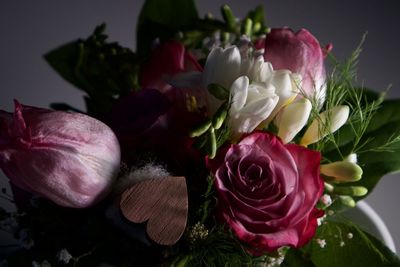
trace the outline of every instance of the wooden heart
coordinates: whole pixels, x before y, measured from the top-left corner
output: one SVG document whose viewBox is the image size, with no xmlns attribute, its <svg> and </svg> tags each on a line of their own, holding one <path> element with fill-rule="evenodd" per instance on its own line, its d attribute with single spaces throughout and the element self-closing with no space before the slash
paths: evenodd
<svg viewBox="0 0 400 267">
<path fill-rule="evenodd" d="M 170 176 L 164 178 L 148 179 L 135 184 L 127 190 L 123 192 L 120 203 L 120 207 L 123 215 L 132 222 L 139 223 L 147 222 L 146 230 L 150 238 L 157 243 L 163 245 L 173 245 L 178 241 L 184 232 L 186 227 L 188 212 L 188 198 L 185 177 L 174 177 Z"/>
</svg>

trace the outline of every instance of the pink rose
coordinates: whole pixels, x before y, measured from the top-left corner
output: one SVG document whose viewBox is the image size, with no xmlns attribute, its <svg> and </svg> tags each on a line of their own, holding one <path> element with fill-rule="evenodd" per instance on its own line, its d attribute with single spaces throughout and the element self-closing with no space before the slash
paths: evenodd
<svg viewBox="0 0 400 267">
<path fill-rule="evenodd" d="M 294 144 L 283 144 L 279 138 L 269 133 L 263 132 L 256 132 L 245 137 L 238 144 L 234 144 L 219 153 L 214 160 L 208 161 L 208 165 L 215 177 L 215 185 L 218 199 L 217 208 L 217 216 L 221 222 L 226 224 L 240 240 L 251 246 L 251 251 L 255 254 L 266 252 L 272 252 L 283 246 L 301 247 L 314 236 L 317 225 L 317 218 L 321 216 L 322 211 L 317 210 L 315 206 L 323 192 L 323 181 L 320 177 L 319 171 L 320 165 L 320 153 Z"/>
<path fill-rule="evenodd" d="M 331 50 L 332 46 L 328 45 L 326 49 L 322 49 L 318 41 L 309 31 L 302 29 L 295 33 L 294 31 L 288 28 L 279 28 L 277 29 L 272 29 L 265 39 L 265 48 L 264 57 L 265 61 L 271 62 L 275 70 L 276 69 L 288 69 L 295 73 L 301 74 L 302 78 L 302 88 L 308 96 L 313 96 L 315 91 L 315 96 L 324 100 L 326 87 L 326 75 L 324 61 L 327 51 Z M 260 47 L 260 41 L 255 45 Z"/>
<path fill-rule="evenodd" d="M 15 114 L 0 111 L 0 167 L 9 178 L 13 184 L 27 191 L 49 199 L 62 206 L 80 208 L 89 206 L 97 202 L 109 192 L 120 165 L 120 151 L 119 144 L 113 132 L 106 125 L 99 121 L 84 114 L 64 112 L 25 106 L 15 102 Z"/>
</svg>

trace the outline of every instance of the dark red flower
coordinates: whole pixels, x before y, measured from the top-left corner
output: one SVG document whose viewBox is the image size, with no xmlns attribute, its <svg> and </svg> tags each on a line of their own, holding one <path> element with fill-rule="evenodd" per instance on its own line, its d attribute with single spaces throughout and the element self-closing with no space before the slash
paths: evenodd
<svg viewBox="0 0 400 267">
<path fill-rule="evenodd" d="M 251 251 L 256 254 L 260 252 L 272 252 L 283 246 L 301 247 L 314 236 L 317 225 L 317 218 L 321 216 L 323 212 L 316 209 L 315 205 L 323 193 L 323 181 L 320 177 L 319 171 L 320 165 L 320 153 L 294 144 L 283 144 L 279 138 L 269 133 L 261 132 L 256 132 L 245 137 L 238 144 L 234 144 L 219 153 L 214 160 L 208 161 L 208 165 L 215 177 L 215 185 L 218 199 L 217 210 L 217 216 L 221 222 L 229 226 L 238 238 L 251 246 Z"/>
</svg>

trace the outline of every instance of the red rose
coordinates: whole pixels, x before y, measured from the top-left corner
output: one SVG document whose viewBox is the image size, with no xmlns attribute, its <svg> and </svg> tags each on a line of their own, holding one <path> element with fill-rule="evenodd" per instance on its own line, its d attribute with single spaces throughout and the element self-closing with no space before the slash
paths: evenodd
<svg viewBox="0 0 400 267">
<path fill-rule="evenodd" d="M 238 238 L 251 246 L 251 250 L 256 254 L 264 252 L 271 252 L 283 246 L 301 247 L 314 236 L 317 225 L 317 218 L 322 216 L 322 211 L 317 210 L 315 206 L 323 192 L 323 181 L 320 177 L 319 171 L 320 165 L 320 153 L 294 144 L 283 144 L 279 138 L 269 133 L 257 132 L 244 138 L 237 144 L 232 145 L 217 155 L 216 159 L 209 161 L 208 165 L 215 176 L 215 185 L 218 199 L 217 210 L 217 216 L 222 222 L 227 224 Z"/>
</svg>

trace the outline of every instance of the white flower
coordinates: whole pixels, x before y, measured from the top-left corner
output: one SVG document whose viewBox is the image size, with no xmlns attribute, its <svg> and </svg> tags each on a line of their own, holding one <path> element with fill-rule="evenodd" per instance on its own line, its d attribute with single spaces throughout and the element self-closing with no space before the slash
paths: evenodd
<svg viewBox="0 0 400 267">
<path fill-rule="evenodd" d="M 218 47 L 213 49 L 208 56 L 205 64 L 203 73 L 193 72 L 182 75 L 172 82 L 175 87 L 198 88 L 200 83 L 202 88 L 207 91 L 207 107 L 209 116 L 213 116 L 223 102 L 209 93 L 207 89 L 210 84 L 217 84 L 229 90 L 231 103 L 230 116 L 229 124 L 234 135 L 245 133 L 252 131 L 263 122 L 270 122 L 280 110 L 283 107 L 295 99 L 298 94 L 298 81 L 302 79 L 297 75 L 292 73 L 288 70 L 282 70 L 274 71 L 272 65 L 268 62 L 264 62 L 263 56 L 254 57 L 254 54 L 249 54 L 247 50 L 240 52 L 239 48 L 234 45 L 225 49 Z"/>
<path fill-rule="evenodd" d="M 265 85 L 271 85 L 275 88 L 275 92 L 279 97 L 279 101 L 274 111 L 271 115 L 270 122 L 282 107 L 288 104 L 293 101 L 299 92 L 299 83 L 301 79 L 299 75 L 291 73 L 289 70 L 280 70 L 274 71 L 271 63 L 265 62 L 263 56 L 259 56 L 254 62 L 252 66 L 249 70 L 248 75 L 252 81 L 261 83 Z"/>
<path fill-rule="evenodd" d="M 203 75 L 204 86 L 206 87 L 210 84 L 215 83 L 219 84 L 228 89 L 229 88 L 231 99 L 230 119 L 229 124 L 234 135 L 253 131 L 258 125 L 269 118 L 269 122 L 274 117 L 283 106 L 287 104 L 295 98 L 298 92 L 296 84 L 296 78 L 289 70 L 284 70 L 274 71 L 271 64 L 264 61 L 262 55 L 256 59 L 249 57 L 242 57 L 238 48 L 233 46 L 226 49 L 218 48 L 213 49 L 207 59 Z M 209 94 L 208 97 L 208 107 L 210 114 L 214 114 L 221 104 L 221 101 Z"/>
<path fill-rule="evenodd" d="M 252 131 L 263 121 L 269 116 L 274 109 L 278 101 L 279 97 L 274 92 L 273 86 L 265 87 L 257 83 L 249 84 L 249 79 L 245 76 L 241 76 L 235 81 L 230 89 L 231 93 L 231 107 L 229 113 L 229 126 L 234 134 L 241 133 L 247 133 Z"/>
</svg>

